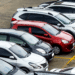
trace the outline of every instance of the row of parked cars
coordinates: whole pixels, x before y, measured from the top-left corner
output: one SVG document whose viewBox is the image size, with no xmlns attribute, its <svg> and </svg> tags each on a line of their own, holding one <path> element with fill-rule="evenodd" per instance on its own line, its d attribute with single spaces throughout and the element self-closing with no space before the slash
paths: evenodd
<svg viewBox="0 0 75 75">
<path fill-rule="evenodd" d="M 75 36 L 75 22 L 73 13 L 71 17 L 69 16 L 69 17 L 61 12 L 56 11 L 52 8 L 49 8 L 53 6 L 55 7 L 60 6 L 65 8 L 63 9 L 64 11 L 67 5 L 70 9 L 71 5 L 73 8 L 75 3 L 70 2 L 56 1 L 52 2 L 46 2 L 41 4 L 37 7 L 36 7 L 18 8 L 16 13 L 12 16 L 10 29 L 0 29 L 0 63 L 3 63 L 0 65 L 2 69 L 0 69 L 0 74 L 3 75 L 10 75 L 8 74 L 15 75 L 21 74 L 25 75 L 25 73 L 34 74 L 38 75 L 39 74 L 43 74 L 60 75 L 67 75 L 67 73 L 70 74 L 75 74 L 74 71 L 75 68 L 61 69 L 52 69 L 51 72 L 38 72 L 30 73 L 28 72 L 35 71 L 48 71 L 48 62 L 52 60 L 54 56 L 54 54 L 60 54 L 64 52 L 70 52 L 74 49 L 75 43 L 74 44 Z M 59 73 L 50 73 L 52 72 L 61 72 Z M 71 11 L 74 9 L 72 8 L 70 11 Z M 13 65 L 16 66 L 16 67 L 11 66 Z M 65 10 L 68 11 L 68 9 Z M 1 65 L 4 64 L 6 65 Z M 18 67 L 20 68 L 15 68 Z M 69 12 L 67 13 L 69 14 Z M 10 65 L 11 63 L 12 65 Z M 60 10 L 60 7 L 59 8 Z"/>
</svg>

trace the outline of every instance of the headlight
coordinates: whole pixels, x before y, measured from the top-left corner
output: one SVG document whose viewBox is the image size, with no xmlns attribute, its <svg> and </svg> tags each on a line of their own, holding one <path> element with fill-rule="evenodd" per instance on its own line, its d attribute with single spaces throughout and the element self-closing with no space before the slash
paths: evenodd
<svg viewBox="0 0 75 75">
<path fill-rule="evenodd" d="M 71 27 L 74 29 L 75 31 L 75 27 Z"/>
<path fill-rule="evenodd" d="M 69 43 L 69 42 L 65 40 L 61 40 L 64 44 Z"/>
<path fill-rule="evenodd" d="M 38 48 L 39 49 L 35 49 L 43 54 L 47 53 L 42 49 Z"/>
<path fill-rule="evenodd" d="M 36 69 L 40 69 L 42 67 L 35 64 L 36 63 L 29 62 L 29 65 Z"/>
</svg>

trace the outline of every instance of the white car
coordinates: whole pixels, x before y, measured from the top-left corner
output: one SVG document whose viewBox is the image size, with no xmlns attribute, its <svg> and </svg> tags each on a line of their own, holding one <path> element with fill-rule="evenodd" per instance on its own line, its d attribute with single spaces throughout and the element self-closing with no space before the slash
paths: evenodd
<svg viewBox="0 0 75 75">
<path fill-rule="evenodd" d="M 55 68 L 49 71 L 52 72 L 56 72 L 69 74 L 74 74 L 75 75 L 75 67 L 71 67 L 62 69 Z"/>
<path fill-rule="evenodd" d="M 51 4 L 43 8 L 43 9 L 48 10 L 54 9 L 52 10 L 58 12 L 62 13 L 69 18 L 73 20 L 74 18 L 75 20 L 75 3 L 73 2 L 63 2 L 60 1 L 52 3 Z M 42 5 L 38 5 L 42 7 L 43 3 Z M 45 5 L 45 4 L 44 3 L 44 5 Z M 46 3 L 46 5 L 47 5 L 47 4 Z"/>
<path fill-rule="evenodd" d="M 32 53 L 30 53 L 26 52 L 26 50 L 18 45 L 14 43 L 4 41 L 0 41 L 0 58 L 5 61 L 15 66 L 16 66 L 25 71 L 28 73 L 30 71 L 47 71 L 48 69 L 48 63 L 45 58 L 39 55 Z"/>
</svg>

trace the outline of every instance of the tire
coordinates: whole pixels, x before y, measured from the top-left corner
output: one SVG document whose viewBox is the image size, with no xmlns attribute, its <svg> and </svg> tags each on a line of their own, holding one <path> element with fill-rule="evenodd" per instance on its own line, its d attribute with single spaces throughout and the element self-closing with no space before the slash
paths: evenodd
<svg viewBox="0 0 75 75">
<path fill-rule="evenodd" d="M 54 49 L 54 54 L 57 55 L 61 53 L 61 50 L 59 46 L 55 46 L 53 47 Z"/>
<path fill-rule="evenodd" d="M 23 68 L 19 68 L 22 69 L 25 73 L 29 73 L 30 71 L 30 70 L 24 67 L 21 67 Z"/>
</svg>

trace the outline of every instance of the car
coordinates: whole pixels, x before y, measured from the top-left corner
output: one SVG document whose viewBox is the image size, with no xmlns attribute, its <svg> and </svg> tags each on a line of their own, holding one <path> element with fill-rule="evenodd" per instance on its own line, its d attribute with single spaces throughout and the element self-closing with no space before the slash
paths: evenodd
<svg viewBox="0 0 75 75">
<path fill-rule="evenodd" d="M 39 5 L 38 6 L 38 7 L 43 8 L 47 7 L 48 6 L 53 3 L 56 3 L 60 1 L 60 2 L 64 1 L 62 2 L 75 2 L 75 0 L 56 0 L 58 1 L 54 1 L 44 2 Z"/>
<path fill-rule="evenodd" d="M 75 74 L 75 67 L 71 67 L 62 69 L 55 68 L 49 71 L 52 72 L 62 73 L 71 74 Z"/>
<path fill-rule="evenodd" d="M 60 1 L 52 3 L 51 4 L 43 8 L 43 9 L 47 10 L 51 10 L 52 9 L 54 11 L 59 12 L 63 14 L 72 20 L 75 20 L 75 3 L 73 2 L 69 2 Z"/>
<path fill-rule="evenodd" d="M 28 32 L 32 34 L 38 38 L 43 40 L 44 41 L 48 42 L 49 43 L 53 46 L 54 50 L 55 55 L 56 54 L 60 54 L 62 52 L 71 52 L 71 50 L 73 47 L 74 39 L 72 35 L 68 33 L 63 31 L 59 31 L 59 30 L 53 27 L 49 24 L 45 22 L 35 21 L 25 21 L 19 20 L 21 21 L 14 21 L 13 24 L 14 26 L 11 28 L 14 29 L 23 30 Z"/>
<path fill-rule="evenodd" d="M 21 46 L 25 48 L 28 52 L 32 52 L 40 55 L 46 58 L 48 60 L 46 61 L 51 61 L 54 57 L 54 50 L 50 44 L 39 39 L 28 33 L 24 31 L 22 31 L 11 29 L 0 29 L 0 40 L 13 42 L 16 43 Z"/>
<path fill-rule="evenodd" d="M 75 73 L 73 74 L 61 73 L 54 72 L 44 71 L 34 71 L 36 72 L 31 72 L 26 75 L 75 75 Z"/>
<path fill-rule="evenodd" d="M 75 2 L 75 0 L 56 0 L 58 1 L 62 1 L 71 2 Z"/>
<path fill-rule="evenodd" d="M 25 71 L 23 71 L 17 67 L 9 64 L 9 63 L 6 62 L 0 59 L 0 75 L 22 75 L 20 74 L 25 75 L 26 75 Z"/>
<path fill-rule="evenodd" d="M 73 20 L 71 20 L 62 14 L 51 10 L 48 10 L 36 8 L 24 8 L 26 9 L 22 8 L 18 8 L 20 9 L 17 9 L 17 11 L 13 16 L 11 22 L 11 28 L 13 26 L 12 22 L 18 20 L 31 20 L 35 21 L 33 20 L 37 21 L 41 21 L 46 22 L 50 24 L 52 24 L 52 26 L 53 26 L 59 29 L 59 30 L 63 30 L 67 32 L 68 32 L 73 35 L 73 36 L 75 40 L 75 21 Z M 33 13 L 33 11 L 34 11 L 34 12 Z"/>
<path fill-rule="evenodd" d="M 48 1 L 50 2 L 45 2 L 40 4 L 40 5 L 37 6 L 39 7 L 44 7 L 44 8 L 51 4 L 51 3 L 58 2 L 56 1 Z"/>
<path fill-rule="evenodd" d="M 24 48 L 14 43 L 5 41 L 0 41 L 0 59 L 1 59 L 13 65 L 18 67 L 27 73 L 31 71 L 47 71 L 48 69 L 48 64 L 47 60 L 43 57 L 37 54 L 31 52 L 27 52 Z"/>
</svg>

